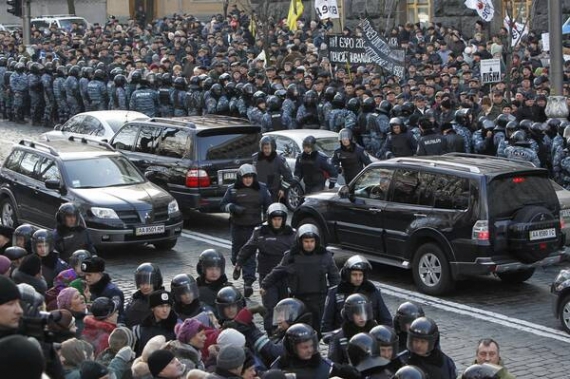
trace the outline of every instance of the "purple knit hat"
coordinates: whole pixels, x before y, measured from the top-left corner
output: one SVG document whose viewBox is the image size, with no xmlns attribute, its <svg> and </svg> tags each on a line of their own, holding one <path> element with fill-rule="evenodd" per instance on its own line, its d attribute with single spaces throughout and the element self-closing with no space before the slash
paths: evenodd
<svg viewBox="0 0 570 379">
<path fill-rule="evenodd" d="M 68 288 L 65 288 L 58 294 L 57 299 L 57 305 L 58 309 L 65 309 L 69 310 L 71 306 L 71 302 L 73 297 L 79 291 L 75 288 L 71 287 L 66 287 Z"/>
<path fill-rule="evenodd" d="M 178 341 L 183 343 L 187 343 L 199 332 L 204 329 L 204 325 L 198 321 L 192 318 L 184 319 L 184 322 L 176 325 L 175 328 L 175 333 Z"/>
<path fill-rule="evenodd" d="M 11 261 L 6 257 L 2 255 L 0 255 L 0 275 L 4 275 L 9 270 L 11 265 Z"/>
</svg>

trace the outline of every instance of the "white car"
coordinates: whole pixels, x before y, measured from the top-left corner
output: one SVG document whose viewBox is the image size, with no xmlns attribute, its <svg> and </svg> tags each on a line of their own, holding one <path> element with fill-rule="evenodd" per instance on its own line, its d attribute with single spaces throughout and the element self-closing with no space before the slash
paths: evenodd
<svg viewBox="0 0 570 379">
<path fill-rule="evenodd" d="M 83 137 L 88 136 L 93 139 L 106 140 L 110 140 L 119 129 L 126 123 L 135 120 L 146 120 L 150 118 L 142 113 L 134 111 L 116 110 L 110 111 L 96 111 L 80 113 L 72 117 L 62 125 L 56 125 L 53 131 L 44 133 L 40 136 L 40 140 L 46 141 L 60 139 L 67 139 L 70 137 Z"/>
<path fill-rule="evenodd" d="M 334 152 L 339 146 L 338 133 L 332 131 L 324 130 L 295 129 L 293 130 L 285 130 L 268 132 L 263 134 L 273 137 L 276 143 L 276 150 L 285 157 L 292 172 L 294 173 L 296 158 L 303 152 L 302 143 L 304 138 L 311 135 L 317 140 L 316 146 L 317 150 L 322 152 L 331 158 Z M 304 183 L 296 183 L 291 186 L 286 195 L 286 205 L 290 210 L 294 210 L 300 205 L 302 197 L 304 194 Z M 339 185 L 345 182 L 342 178 L 338 178 L 342 181 Z"/>
</svg>

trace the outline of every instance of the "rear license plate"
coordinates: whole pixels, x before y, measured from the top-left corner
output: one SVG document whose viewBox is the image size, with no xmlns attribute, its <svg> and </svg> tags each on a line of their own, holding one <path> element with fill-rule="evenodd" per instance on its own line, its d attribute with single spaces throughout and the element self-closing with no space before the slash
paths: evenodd
<svg viewBox="0 0 570 379">
<path fill-rule="evenodd" d="M 560 216 L 564 218 L 570 218 L 570 209 L 564 209 L 560 211 Z"/>
<path fill-rule="evenodd" d="M 226 172 L 224 173 L 223 174 L 223 180 L 224 182 L 231 181 L 235 181 L 237 177 L 237 173 L 235 172 Z"/>
<path fill-rule="evenodd" d="M 549 229 L 537 230 L 531 231 L 529 232 L 531 241 L 545 239 L 551 238 L 555 238 L 556 236 L 556 232 L 555 228 L 551 228 Z"/>
<path fill-rule="evenodd" d="M 139 227 L 135 229 L 135 235 L 137 236 L 148 235 L 157 234 L 161 234 L 165 232 L 165 225 L 155 225 L 151 226 Z"/>
</svg>

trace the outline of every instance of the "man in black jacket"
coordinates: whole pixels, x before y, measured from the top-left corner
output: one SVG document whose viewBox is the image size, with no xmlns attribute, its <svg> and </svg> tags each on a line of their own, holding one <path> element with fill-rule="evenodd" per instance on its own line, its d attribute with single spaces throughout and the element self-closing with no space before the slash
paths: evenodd
<svg viewBox="0 0 570 379">
<path fill-rule="evenodd" d="M 419 121 L 419 127 L 421 132 L 421 136 L 418 142 L 418 146 L 417 153 L 418 156 L 433 155 L 441 155 L 445 153 L 447 149 L 446 140 L 438 131 L 434 129 L 433 123 L 426 117 L 422 117 Z"/>
<path fill-rule="evenodd" d="M 451 153 L 455 152 L 460 153 L 465 153 L 465 147 L 464 138 L 456 133 L 451 123 L 446 123 L 441 126 L 441 132 L 446 142 L 446 153 Z"/>
</svg>

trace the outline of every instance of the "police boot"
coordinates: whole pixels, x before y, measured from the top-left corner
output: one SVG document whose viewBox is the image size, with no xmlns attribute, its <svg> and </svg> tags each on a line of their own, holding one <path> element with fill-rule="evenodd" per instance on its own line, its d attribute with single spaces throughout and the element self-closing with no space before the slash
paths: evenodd
<svg viewBox="0 0 570 379">
<path fill-rule="evenodd" d="M 253 282 L 245 281 L 244 282 L 244 297 L 249 298 L 252 294 L 253 296 Z"/>
</svg>

